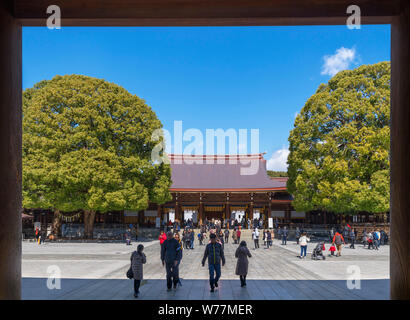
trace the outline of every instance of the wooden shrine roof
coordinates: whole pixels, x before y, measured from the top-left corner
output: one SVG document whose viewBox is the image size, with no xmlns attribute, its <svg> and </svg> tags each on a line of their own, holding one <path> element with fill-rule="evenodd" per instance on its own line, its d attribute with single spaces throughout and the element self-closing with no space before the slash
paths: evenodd
<svg viewBox="0 0 410 320">
<path fill-rule="evenodd" d="M 171 164 L 173 182 L 170 191 L 173 192 L 193 191 L 197 192 L 216 191 L 239 191 L 243 192 L 250 191 L 265 191 L 286 190 L 286 179 L 270 179 L 267 174 L 266 169 L 266 162 L 262 154 L 244 155 L 233 156 L 229 155 L 213 156 L 215 155 L 186 156 L 171 154 L 169 156 Z M 254 169 L 250 169 L 251 165 Z"/>
</svg>

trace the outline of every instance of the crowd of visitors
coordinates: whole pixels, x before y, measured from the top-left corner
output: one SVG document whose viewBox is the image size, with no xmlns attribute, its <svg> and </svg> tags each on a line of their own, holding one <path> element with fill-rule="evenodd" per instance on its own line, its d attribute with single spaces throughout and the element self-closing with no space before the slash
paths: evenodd
<svg viewBox="0 0 410 320">
<path fill-rule="evenodd" d="M 208 261 L 210 292 L 214 292 L 218 286 L 218 282 L 221 276 L 221 266 L 225 266 L 225 258 L 224 249 L 225 243 L 229 243 L 229 237 L 231 236 L 234 244 L 239 244 L 234 254 L 237 260 L 235 274 L 239 276 L 241 287 L 245 287 L 248 270 L 248 258 L 252 257 L 246 242 L 241 239 L 242 231 L 242 225 L 235 225 L 231 228 L 219 220 L 212 219 L 205 222 L 199 229 L 196 236 L 192 223 L 185 223 L 180 237 L 181 227 L 176 221 L 171 227 L 161 231 L 158 239 L 160 244 L 161 250 L 160 258 L 166 271 L 166 280 L 167 290 L 177 289 L 182 283 L 179 277 L 179 268 L 183 255 L 183 250 L 193 250 L 196 237 L 200 246 L 205 246 L 203 257 L 201 262 L 203 267 Z M 357 230 L 348 226 L 336 230 L 332 228 L 329 232 L 330 252 L 329 256 L 341 257 L 343 245 L 349 240 L 351 250 L 355 248 L 355 243 L 358 237 Z M 130 269 L 127 273 L 128 277 L 134 279 L 134 296 L 138 297 L 140 284 L 143 276 L 143 265 L 146 261 L 146 257 L 143 251 L 144 247 L 140 244 L 136 251 L 132 252 Z M 388 236 L 385 231 L 376 229 L 368 231 L 364 228 L 362 236 L 363 245 L 369 249 L 379 250 L 380 245 L 388 244 Z M 254 250 L 260 249 L 260 236 L 266 249 L 272 248 L 272 242 L 275 236 L 275 229 L 260 229 L 256 223 L 252 230 L 252 239 L 254 243 Z M 300 245 L 300 253 L 299 258 L 305 259 L 307 254 L 307 246 L 311 239 L 306 231 L 297 227 L 294 231 L 296 245 Z M 289 231 L 285 225 L 282 230 L 280 226 L 276 230 L 282 245 L 287 245 Z M 319 242 L 316 247 L 322 253 L 326 251 L 325 242 Z"/>
</svg>

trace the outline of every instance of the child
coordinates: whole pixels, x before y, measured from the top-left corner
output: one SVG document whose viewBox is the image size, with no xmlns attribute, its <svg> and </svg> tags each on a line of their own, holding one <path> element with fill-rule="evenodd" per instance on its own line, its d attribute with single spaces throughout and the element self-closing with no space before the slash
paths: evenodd
<svg viewBox="0 0 410 320">
<path fill-rule="evenodd" d="M 333 244 L 332 244 L 329 250 L 331 252 L 331 256 L 334 256 L 334 252 L 336 251 L 335 245 Z"/>
</svg>

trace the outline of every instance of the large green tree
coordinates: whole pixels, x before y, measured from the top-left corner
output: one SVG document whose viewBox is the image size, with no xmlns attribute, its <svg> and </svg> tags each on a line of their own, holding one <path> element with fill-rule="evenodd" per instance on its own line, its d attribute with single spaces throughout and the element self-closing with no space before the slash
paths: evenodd
<svg viewBox="0 0 410 320">
<path fill-rule="evenodd" d="M 92 237 L 94 216 L 96 211 L 103 212 L 115 210 L 141 210 L 147 208 L 149 202 L 163 203 L 171 199 L 169 191 L 171 177 L 169 165 L 155 163 L 151 158 L 151 150 L 161 141 L 152 141 L 151 137 L 154 130 L 161 129 L 162 125 L 150 107 L 141 99 L 117 85 L 103 80 L 80 75 L 55 76 L 51 81 L 42 81 L 23 92 L 23 205 L 27 208 L 44 208 L 67 212 L 80 210 L 84 211 L 85 237 Z"/>
<path fill-rule="evenodd" d="M 294 128 L 289 135 L 290 151 L 288 158 L 288 189 L 295 196 L 294 205 L 297 210 L 321 210 L 339 213 L 348 213 L 353 214 L 361 211 L 374 212 L 385 212 L 389 210 L 390 183 L 389 164 L 390 133 L 389 129 L 390 113 L 390 63 L 383 62 L 373 65 L 364 65 L 353 70 L 340 71 L 326 84 L 321 84 L 314 95 L 310 97 L 296 118 Z"/>
</svg>

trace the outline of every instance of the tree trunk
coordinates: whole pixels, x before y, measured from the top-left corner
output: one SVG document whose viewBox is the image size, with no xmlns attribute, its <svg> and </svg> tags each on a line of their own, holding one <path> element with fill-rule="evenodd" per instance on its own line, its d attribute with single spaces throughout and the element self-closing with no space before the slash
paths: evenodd
<svg viewBox="0 0 410 320">
<path fill-rule="evenodd" d="M 93 237 L 93 229 L 95 217 L 95 211 L 89 210 L 85 210 L 84 213 L 84 238 L 88 239 L 92 239 Z"/>
<path fill-rule="evenodd" d="M 52 227 L 52 233 L 55 239 L 61 236 L 61 228 L 62 224 L 60 216 L 59 217 L 60 212 L 57 208 L 56 210 L 55 208 L 54 213 Z"/>
</svg>

